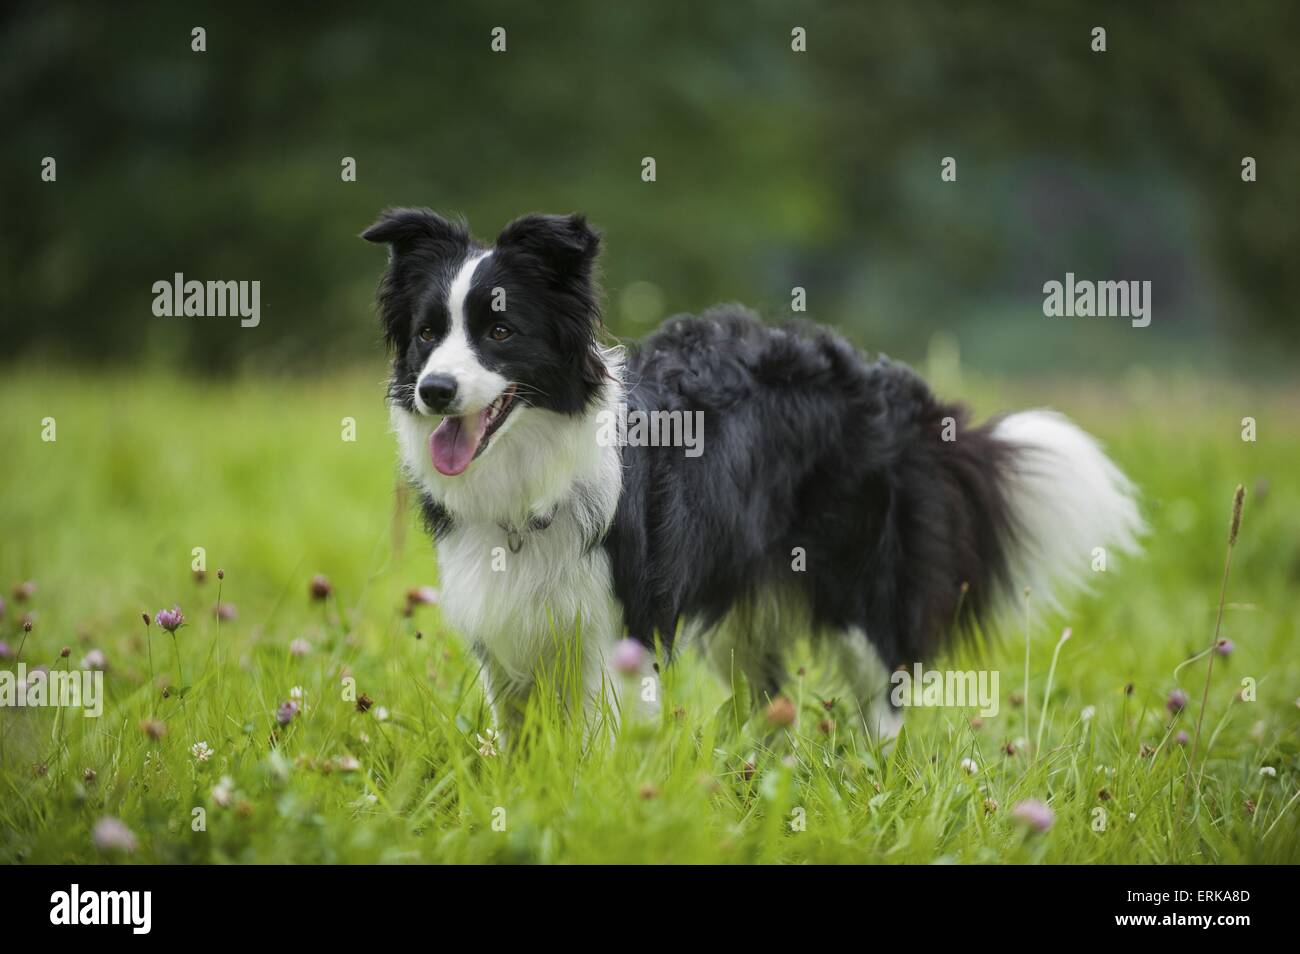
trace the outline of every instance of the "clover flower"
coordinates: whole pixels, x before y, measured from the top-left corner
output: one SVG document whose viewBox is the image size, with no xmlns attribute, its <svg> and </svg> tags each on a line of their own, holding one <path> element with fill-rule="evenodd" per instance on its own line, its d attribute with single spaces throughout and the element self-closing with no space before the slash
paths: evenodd
<svg viewBox="0 0 1300 954">
<path fill-rule="evenodd" d="M 1011 816 L 1016 823 L 1036 833 L 1045 833 L 1053 826 L 1055 818 L 1054 812 L 1048 805 L 1036 799 L 1027 799 L 1016 804 L 1012 809 Z"/>
<path fill-rule="evenodd" d="M 155 621 L 159 627 L 173 634 L 184 625 L 185 621 L 183 613 L 178 606 L 174 605 L 171 609 L 161 609 L 155 615 Z"/>
<path fill-rule="evenodd" d="M 137 838 L 120 819 L 108 815 L 99 819 L 94 826 L 91 834 L 92 842 L 103 853 L 133 853 L 137 846 Z"/>
</svg>

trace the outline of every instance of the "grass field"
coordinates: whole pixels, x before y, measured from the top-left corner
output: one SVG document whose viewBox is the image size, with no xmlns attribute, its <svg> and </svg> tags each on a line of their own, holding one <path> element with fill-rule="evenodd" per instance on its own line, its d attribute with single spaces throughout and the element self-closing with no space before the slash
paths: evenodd
<svg viewBox="0 0 1300 954">
<path fill-rule="evenodd" d="M 1028 696 L 1024 692 L 1025 627 L 1018 619 L 982 654 L 968 647 L 941 664 L 1000 672 L 1001 712 L 974 724 L 971 709 L 912 709 L 898 744 L 883 753 L 858 729 L 833 680 L 810 661 L 790 692 L 798 717 L 790 729 L 770 726 L 687 655 L 665 677 L 662 724 L 633 726 L 584 750 L 582 734 L 547 712 L 533 713 L 531 744 L 515 752 L 480 753 L 489 722 L 471 658 L 431 605 L 404 612 L 409 589 L 438 583 L 430 545 L 409 515 L 394 519 L 394 455 L 378 366 L 369 373 L 306 381 L 207 383 L 154 375 L 53 375 L 13 369 L 0 380 L 0 579 L 6 604 L 0 635 L 9 650 L 0 667 L 76 667 L 95 649 L 107 660 L 103 717 L 50 708 L 0 708 L 0 860 L 7 862 L 921 862 L 1300 862 L 1300 488 L 1300 398 L 1195 382 L 1136 380 L 1121 388 L 966 384 L 979 409 L 1052 404 L 1095 431 L 1141 487 L 1152 532 L 1142 559 L 1112 566 L 1063 618 L 1031 612 Z M 1181 822 L 1176 813 L 1199 706 L 1207 660 L 1177 667 L 1211 644 L 1234 486 L 1247 487 L 1244 521 L 1233 559 L 1222 628 L 1232 654 L 1216 658 L 1200 749 L 1203 768 Z M 1055 820 L 1044 833 L 1017 823 L 1012 808 L 1029 798 L 1048 804 Z M 140 618 L 176 603 L 188 617 L 175 639 Z M 304 707 L 280 728 L 276 712 L 298 686 Z M 374 705 L 363 714 L 342 690 L 346 674 Z M 320 573 L 333 585 L 327 600 L 312 600 L 308 583 Z M 1053 653 L 1063 626 L 1072 628 L 1046 692 Z M 1191 701 L 1174 717 L 1165 702 L 1180 687 Z M 206 581 L 191 573 L 196 546 L 206 550 Z M 1240 439 L 1244 416 L 1257 419 L 1258 440 Z M 219 595 L 237 614 L 219 623 L 213 612 Z M 119 819 L 131 834 L 100 829 L 103 817 Z M 1254 680 L 1253 702 L 1236 699 L 1245 679 Z M 30 579 L 36 586 L 24 601 L 11 588 Z M 343 440 L 344 418 L 355 419 L 355 441 Z M 213 753 L 203 762 L 190 749 L 202 740 Z"/>
</svg>

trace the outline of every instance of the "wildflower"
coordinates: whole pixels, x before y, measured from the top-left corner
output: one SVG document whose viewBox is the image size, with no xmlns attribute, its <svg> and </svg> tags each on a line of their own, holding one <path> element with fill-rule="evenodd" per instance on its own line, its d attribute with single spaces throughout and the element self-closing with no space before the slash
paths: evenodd
<svg viewBox="0 0 1300 954">
<path fill-rule="evenodd" d="M 1259 769 L 1259 775 L 1264 777 L 1275 778 L 1277 774 L 1275 767 L 1269 766 L 1264 766 Z"/>
<path fill-rule="evenodd" d="M 420 586 L 408 590 L 406 596 L 406 611 L 408 616 L 417 605 L 435 605 L 439 602 L 440 596 L 439 591 L 429 586 Z"/>
<path fill-rule="evenodd" d="M 103 853 L 133 853 L 137 846 L 137 838 L 120 819 L 106 815 L 96 822 L 92 830 L 92 843 Z"/>
<path fill-rule="evenodd" d="M 1052 809 L 1044 803 L 1035 799 L 1027 799 L 1016 804 L 1013 808 L 1011 814 L 1014 821 L 1032 831 L 1039 833 L 1045 833 L 1053 826 L 1055 817 Z"/>
<path fill-rule="evenodd" d="M 482 734 L 476 734 L 479 745 L 478 752 L 485 758 L 497 756 L 498 752 L 495 746 L 498 738 L 496 731 L 490 728 L 486 728 Z"/>
<path fill-rule="evenodd" d="M 60 658 L 68 658 L 71 653 L 71 647 L 65 646 L 61 649 L 59 654 Z"/>
<path fill-rule="evenodd" d="M 373 717 L 379 722 L 387 721 L 389 717 L 389 713 L 386 707 L 382 706 L 376 706 L 373 712 Z"/>
<path fill-rule="evenodd" d="M 310 595 L 313 600 L 321 601 L 326 599 L 332 594 L 332 586 L 327 578 L 321 574 L 316 574 L 311 580 L 309 588 Z"/>
<path fill-rule="evenodd" d="M 639 673 L 648 655 L 644 646 L 634 639 L 624 638 L 617 643 L 613 650 L 610 663 L 613 670 L 624 676 L 633 676 Z"/>
<path fill-rule="evenodd" d="M 984 719 L 978 716 L 973 716 L 969 721 L 970 726 L 973 731 L 978 731 L 982 729 L 984 725 Z"/>
<path fill-rule="evenodd" d="M 300 710 L 305 711 L 305 695 L 302 686 L 293 686 L 289 692 L 289 698 L 299 706 Z"/>
<path fill-rule="evenodd" d="M 1232 640 L 1225 638 L 1219 640 L 1216 646 L 1216 650 L 1219 655 L 1223 657 L 1230 656 L 1234 648 L 1234 644 Z"/>
<path fill-rule="evenodd" d="M 1189 734 L 1184 730 L 1180 730 L 1175 738 L 1176 743 L 1181 746 L 1185 746 L 1189 744 L 1190 740 Z"/>
<path fill-rule="evenodd" d="M 4 599 L 0 596 L 0 619 L 4 618 L 6 606 Z"/>
<path fill-rule="evenodd" d="M 1087 705 L 1081 711 L 1080 716 L 1082 721 L 1086 723 L 1091 721 L 1095 716 L 1096 710 L 1094 705 Z"/>
<path fill-rule="evenodd" d="M 11 647 L 4 641 L 0 640 L 0 661 L 4 661 L 13 658 L 13 653 Z"/>
<path fill-rule="evenodd" d="M 36 590 L 36 582 L 28 580 L 20 583 L 14 586 L 13 591 L 13 596 L 16 602 L 25 602 L 33 596 Z"/>
<path fill-rule="evenodd" d="M 305 638 L 295 638 L 289 646 L 291 657 L 300 658 L 305 656 L 311 652 L 312 648 L 311 644 Z"/>
<path fill-rule="evenodd" d="M 985 799 L 983 803 L 983 807 L 986 814 L 990 814 L 997 811 L 999 807 L 999 803 L 994 799 L 990 797 Z"/>
<path fill-rule="evenodd" d="M 86 669 L 100 671 L 106 670 L 107 666 L 105 654 L 100 649 L 91 649 L 83 658 L 81 662 L 81 668 Z"/>
<path fill-rule="evenodd" d="M 193 577 L 196 583 L 203 583 L 206 579 L 206 571 L 203 569 L 195 569 L 192 571 Z"/>
<path fill-rule="evenodd" d="M 1167 698 L 1166 705 L 1167 710 L 1172 714 L 1178 714 L 1185 708 L 1188 702 L 1187 694 L 1182 689 L 1174 689 L 1169 694 Z"/>
<path fill-rule="evenodd" d="M 139 723 L 139 728 L 151 739 L 155 741 L 161 740 L 166 734 L 166 725 L 157 719 L 145 719 Z"/>
<path fill-rule="evenodd" d="M 97 778 L 97 773 L 91 768 L 87 767 L 83 773 L 83 781 L 87 784 L 93 784 Z"/>
<path fill-rule="evenodd" d="M 833 734 L 836 728 L 836 722 L 832 719 L 827 718 L 820 721 L 817 726 L 819 731 L 827 735 Z"/>
<path fill-rule="evenodd" d="M 289 700 L 280 704 L 276 711 L 276 720 L 280 726 L 287 726 L 295 717 L 299 711 L 299 706 L 296 702 Z"/>
<path fill-rule="evenodd" d="M 652 783 L 646 782 L 639 787 L 639 796 L 644 800 L 649 800 L 655 798 L 659 795 L 659 789 Z"/>
<path fill-rule="evenodd" d="M 174 605 L 170 610 L 166 609 L 159 610 L 155 615 L 155 621 L 159 627 L 173 634 L 185 624 L 184 615 L 178 606 Z"/>
<path fill-rule="evenodd" d="M 346 772 L 352 772 L 360 770 L 360 762 L 354 756 L 348 755 L 336 757 L 335 766 L 339 771 Z"/>
<path fill-rule="evenodd" d="M 199 762 L 205 762 L 209 761 L 214 753 L 212 749 L 206 741 L 198 741 L 190 749 L 191 755 Z"/>
<path fill-rule="evenodd" d="M 1132 822 L 1136 821 L 1137 816 L 1136 813 L 1130 812 L 1128 816 L 1129 821 Z"/>
<path fill-rule="evenodd" d="M 225 622 L 232 621 L 237 618 L 237 610 L 233 603 L 225 602 L 218 602 L 214 608 L 214 616 L 217 620 Z"/>
<path fill-rule="evenodd" d="M 22 628 L 25 633 L 29 633 L 32 631 L 34 624 L 34 619 L 30 613 L 25 613 L 22 618 Z"/>
<path fill-rule="evenodd" d="M 778 726 L 790 726 L 795 722 L 797 713 L 794 703 L 786 697 L 782 696 L 773 700 L 766 709 L 765 715 L 768 722 Z"/>
<path fill-rule="evenodd" d="M 222 776 L 218 783 L 211 789 L 211 796 L 214 803 L 218 806 L 224 808 L 228 807 L 233 799 L 233 780 L 228 776 Z"/>
<path fill-rule="evenodd" d="M 367 694 L 363 692 L 356 698 L 355 707 L 358 712 L 363 713 L 367 712 L 373 705 L 373 700 Z"/>
<path fill-rule="evenodd" d="M 973 759 L 968 757 L 962 759 L 960 763 L 960 767 L 967 775 L 975 775 L 979 770 L 978 763 Z"/>
</svg>

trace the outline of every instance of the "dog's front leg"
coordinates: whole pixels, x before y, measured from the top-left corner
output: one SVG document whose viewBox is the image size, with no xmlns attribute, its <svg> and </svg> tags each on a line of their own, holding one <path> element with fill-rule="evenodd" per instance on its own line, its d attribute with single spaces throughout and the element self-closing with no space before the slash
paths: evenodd
<svg viewBox="0 0 1300 954">
<path fill-rule="evenodd" d="M 476 652 L 481 662 L 480 674 L 485 697 L 492 710 L 499 740 L 503 746 L 513 745 L 521 737 L 530 687 L 511 680 L 504 670 L 484 648 L 476 647 Z"/>
</svg>

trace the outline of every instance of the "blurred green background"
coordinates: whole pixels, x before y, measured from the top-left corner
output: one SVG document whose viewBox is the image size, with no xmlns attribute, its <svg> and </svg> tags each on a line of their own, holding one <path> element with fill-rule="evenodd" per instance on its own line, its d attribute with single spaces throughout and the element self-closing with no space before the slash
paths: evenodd
<svg viewBox="0 0 1300 954">
<path fill-rule="evenodd" d="M 1272 2 L 1150 4 L 1064 2 L 1027 5 L 790 2 L 739 4 L 459 3 L 291 6 L 37 3 L 8 5 L 0 35 L 0 100 L 5 118 L 0 183 L 0 354 L 36 369 L 74 360 L 94 367 L 166 362 L 210 372 L 307 370 L 381 362 L 371 295 L 384 255 L 355 238 L 384 205 L 408 204 L 465 214 L 479 237 L 490 240 L 511 217 L 530 211 L 584 211 L 606 234 L 607 323 L 617 335 L 639 336 L 668 314 L 739 299 L 776 318 L 789 313 L 792 286 L 807 288 L 809 317 L 836 325 L 862 347 L 917 361 L 936 340 L 982 371 L 1119 377 L 1135 368 L 1282 378 L 1296 359 L 1298 136 L 1300 7 Z M 1082 278 L 1151 280 L 1153 324 L 1136 330 L 1120 319 L 1044 319 L 1041 286 L 1071 271 Z M 180 270 L 187 278 L 262 281 L 262 325 L 245 330 L 229 319 L 154 317 L 151 284 Z M 1257 159 L 1259 182 L 1242 183 L 1241 157 Z M 958 182 L 940 181 L 942 157 L 957 158 Z M 207 29 L 207 52 L 190 51 L 191 27 Z M 791 52 L 791 28 L 807 29 L 807 53 Z M 1092 52 L 1090 29 L 1107 28 L 1107 52 Z M 357 182 L 341 181 L 342 157 L 356 158 Z M 57 182 L 41 182 L 44 156 L 57 159 Z M 657 159 L 657 182 L 641 181 L 644 156 Z M 506 28 L 506 53 L 490 50 L 494 26 Z"/>
</svg>

